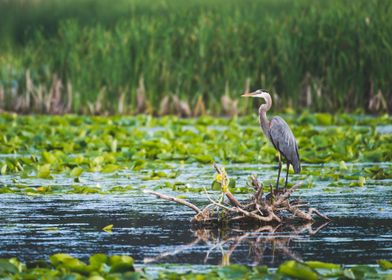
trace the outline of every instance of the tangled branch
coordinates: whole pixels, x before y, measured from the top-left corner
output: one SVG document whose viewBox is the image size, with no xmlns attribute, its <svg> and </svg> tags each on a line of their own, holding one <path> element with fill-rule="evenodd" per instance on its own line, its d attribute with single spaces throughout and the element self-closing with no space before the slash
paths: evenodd
<svg viewBox="0 0 392 280">
<path fill-rule="evenodd" d="M 249 200 L 239 201 L 231 192 L 229 186 L 230 180 L 224 168 L 220 167 L 214 163 L 214 167 L 217 173 L 215 179 L 220 183 L 221 191 L 221 197 L 215 201 L 209 194 L 205 187 L 204 190 L 207 198 L 210 203 L 201 209 L 187 200 L 177 198 L 149 190 L 143 192 L 154 195 L 160 198 L 178 203 L 190 208 L 196 212 L 191 222 L 202 225 L 225 223 L 239 221 L 263 224 L 280 223 L 292 219 L 296 219 L 309 222 L 314 220 L 312 215 L 315 214 L 325 220 L 330 220 L 327 216 L 322 214 L 315 208 L 311 208 L 307 207 L 307 203 L 297 200 L 290 201 L 291 195 L 301 186 L 302 182 L 296 184 L 289 189 L 285 189 L 281 191 L 273 191 L 271 186 L 269 193 L 265 193 L 263 189 L 263 185 L 259 182 L 256 176 L 252 175 L 250 179 L 250 184 L 255 191 Z"/>
</svg>

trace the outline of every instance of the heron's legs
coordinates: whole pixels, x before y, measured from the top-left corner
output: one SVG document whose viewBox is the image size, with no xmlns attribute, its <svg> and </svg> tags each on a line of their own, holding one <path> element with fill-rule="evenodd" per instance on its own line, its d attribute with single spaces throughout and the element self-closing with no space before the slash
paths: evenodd
<svg viewBox="0 0 392 280">
<path fill-rule="evenodd" d="M 280 176 L 282 165 L 281 160 L 281 156 L 279 152 L 278 159 L 279 163 L 278 168 L 278 174 L 276 186 L 276 189 L 278 192 L 279 188 L 279 182 Z"/>
<path fill-rule="evenodd" d="M 289 164 L 288 161 L 286 165 L 287 167 L 286 174 L 285 189 L 287 189 L 288 178 L 289 170 Z"/>
</svg>

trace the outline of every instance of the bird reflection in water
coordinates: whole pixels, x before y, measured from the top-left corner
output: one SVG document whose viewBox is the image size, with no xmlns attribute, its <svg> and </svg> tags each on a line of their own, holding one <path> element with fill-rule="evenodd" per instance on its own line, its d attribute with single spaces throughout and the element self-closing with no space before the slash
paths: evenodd
<svg viewBox="0 0 392 280">
<path fill-rule="evenodd" d="M 195 240 L 185 245 L 179 246 L 174 250 L 165 252 L 157 256 L 150 258 L 145 258 L 143 263 L 156 263 L 173 256 L 180 254 L 185 251 L 191 250 L 196 246 L 203 246 L 207 245 L 209 248 L 205 254 L 204 263 L 208 264 L 212 254 L 220 253 L 220 265 L 230 265 L 237 251 L 243 251 L 245 245 L 248 249 L 247 254 L 247 261 L 244 263 L 254 266 L 267 263 L 274 264 L 277 257 L 302 261 L 302 257 L 297 253 L 293 252 L 291 242 L 298 240 L 302 240 L 308 236 L 317 235 L 329 222 L 321 224 L 314 223 L 298 224 L 283 224 L 274 226 L 268 225 L 253 229 L 241 229 L 237 228 L 225 229 L 210 229 L 202 228 L 194 230 Z M 237 264 L 237 261 L 232 262 Z"/>
</svg>

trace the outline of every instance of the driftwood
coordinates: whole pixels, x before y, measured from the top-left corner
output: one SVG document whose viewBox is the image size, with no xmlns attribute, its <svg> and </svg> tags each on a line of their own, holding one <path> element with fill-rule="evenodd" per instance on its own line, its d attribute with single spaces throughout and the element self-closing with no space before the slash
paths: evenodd
<svg viewBox="0 0 392 280">
<path fill-rule="evenodd" d="M 263 186 L 253 174 L 250 180 L 250 184 L 254 189 L 254 193 L 249 200 L 240 201 L 229 191 L 229 184 L 230 180 L 224 169 L 215 164 L 213 165 L 217 173 L 216 180 L 221 184 L 221 196 L 217 199 L 212 198 L 206 189 L 204 189 L 206 197 L 209 201 L 208 205 L 201 209 L 189 201 L 159 193 L 154 191 L 146 190 L 143 192 L 157 196 L 159 198 L 175 202 L 191 208 L 196 213 L 192 219 L 192 223 L 203 226 L 225 224 L 235 222 L 241 222 L 253 224 L 280 224 L 292 220 L 299 220 L 305 222 L 310 222 L 314 220 L 312 215 L 314 214 L 325 220 L 330 220 L 328 217 L 322 214 L 315 208 L 309 208 L 305 202 L 298 200 L 289 200 L 292 193 L 300 187 L 302 183 L 297 183 L 289 189 L 274 191 L 271 185 L 269 193 L 264 193 Z"/>
</svg>

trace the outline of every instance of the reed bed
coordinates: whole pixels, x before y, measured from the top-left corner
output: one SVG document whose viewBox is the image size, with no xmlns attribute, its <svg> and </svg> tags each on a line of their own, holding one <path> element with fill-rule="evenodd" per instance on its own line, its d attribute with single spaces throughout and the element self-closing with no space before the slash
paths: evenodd
<svg viewBox="0 0 392 280">
<path fill-rule="evenodd" d="M 353 111 L 358 109 L 375 112 L 392 110 L 392 20 L 392 2 L 379 0 L 364 1 L 320 0 L 281 1 L 263 0 L 250 1 L 221 0 L 209 1 L 153 0 L 85 1 L 20 1 L 0 2 L 1 47 L 0 62 L 0 109 L 24 112 L 62 113 L 69 112 L 98 114 L 109 113 L 146 113 L 159 114 L 176 113 L 181 115 L 218 114 L 236 115 L 251 112 L 256 104 L 237 101 L 243 90 L 263 88 L 273 93 L 277 111 L 289 107 L 319 111 Z"/>
</svg>

